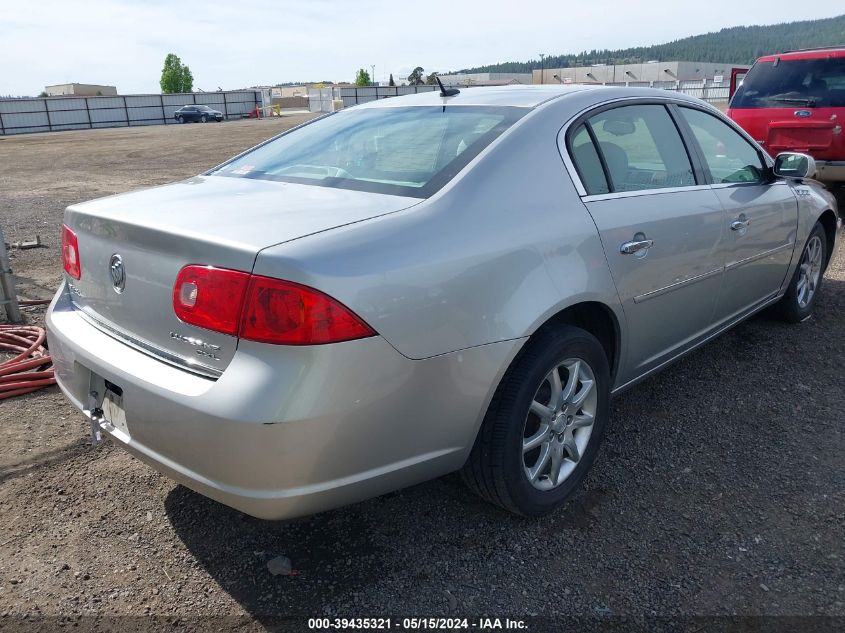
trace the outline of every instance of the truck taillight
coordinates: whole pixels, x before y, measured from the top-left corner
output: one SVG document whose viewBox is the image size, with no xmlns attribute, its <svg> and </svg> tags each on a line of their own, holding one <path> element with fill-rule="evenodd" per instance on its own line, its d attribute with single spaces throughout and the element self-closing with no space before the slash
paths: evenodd
<svg viewBox="0 0 845 633">
<path fill-rule="evenodd" d="M 332 298 L 312 288 L 291 282 L 232 270 L 190 264 L 180 271 L 173 289 L 173 303 L 176 314 L 183 322 L 253 341 L 284 345 L 313 345 L 339 342 L 374 336 L 375 332 L 348 308 Z"/>
<path fill-rule="evenodd" d="M 66 273 L 73 278 L 79 280 L 81 277 L 81 267 L 77 235 L 66 225 L 62 223 L 61 236 L 61 243 L 63 266 Z"/>
</svg>

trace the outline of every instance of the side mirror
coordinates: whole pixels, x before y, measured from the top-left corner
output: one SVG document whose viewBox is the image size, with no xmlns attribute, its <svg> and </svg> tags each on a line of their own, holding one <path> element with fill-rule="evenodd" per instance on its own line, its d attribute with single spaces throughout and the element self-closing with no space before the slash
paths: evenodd
<svg viewBox="0 0 845 633">
<path fill-rule="evenodd" d="M 803 179 L 808 178 L 814 178 L 817 172 L 817 168 L 814 159 L 810 156 L 806 154 L 790 152 L 784 152 L 777 155 L 775 159 L 773 170 L 774 175 L 779 177 Z"/>
</svg>

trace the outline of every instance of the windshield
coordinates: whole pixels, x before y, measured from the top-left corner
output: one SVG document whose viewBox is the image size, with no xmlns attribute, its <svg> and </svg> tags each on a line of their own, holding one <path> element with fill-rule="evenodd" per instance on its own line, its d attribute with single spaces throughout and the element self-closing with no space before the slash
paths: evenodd
<svg viewBox="0 0 845 633">
<path fill-rule="evenodd" d="M 731 101 L 730 108 L 766 108 L 804 106 L 809 107 L 845 107 L 845 57 L 835 58 L 831 57 L 822 59 L 792 60 L 781 60 L 777 63 L 770 61 L 757 63 L 750 70 Z"/>
<path fill-rule="evenodd" d="M 197 110 L 204 111 L 211 111 L 213 110 L 209 107 L 200 105 L 202 106 L 196 106 Z"/>
<path fill-rule="evenodd" d="M 525 108 L 449 106 L 418 107 L 355 108 L 326 116 L 282 135 L 211 172 L 215 175 L 281 181 L 416 197 L 428 197 L 447 182 L 474 157 L 526 112 Z"/>
</svg>

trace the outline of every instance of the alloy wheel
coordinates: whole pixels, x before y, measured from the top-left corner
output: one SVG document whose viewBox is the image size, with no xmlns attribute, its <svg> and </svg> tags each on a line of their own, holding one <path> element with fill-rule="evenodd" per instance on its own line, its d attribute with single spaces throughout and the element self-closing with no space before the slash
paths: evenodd
<svg viewBox="0 0 845 633">
<path fill-rule="evenodd" d="M 525 475 L 535 488 L 546 491 L 558 487 L 572 474 L 585 451 L 592 433 L 598 401 L 598 394 L 594 372 L 584 359 L 570 358 L 557 365 L 544 377 L 535 394 L 526 417 L 522 441 L 523 467 Z"/>
<path fill-rule="evenodd" d="M 798 305 L 801 309 L 806 308 L 812 300 L 818 286 L 821 274 L 823 247 L 821 239 L 818 235 L 813 235 L 807 244 L 801 259 L 799 266 L 799 275 L 796 294 Z"/>
</svg>

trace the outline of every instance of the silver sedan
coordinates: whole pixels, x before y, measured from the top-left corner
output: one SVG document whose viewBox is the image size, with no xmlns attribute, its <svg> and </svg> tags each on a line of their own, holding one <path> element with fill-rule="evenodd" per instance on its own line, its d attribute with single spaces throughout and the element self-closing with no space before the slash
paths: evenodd
<svg viewBox="0 0 845 633">
<path fill-rule="evenodd" d="M 561 506 L 593 464 L 608 420 L 610 398 L 765 307 L 793 324 L 811 316 L 840 226 L 833 198 L 813 181 L 813 159 L 796 153 L 772 157 L 715 109 L 697 100 L 657 90 L 576 86 L 529 86 L 427 93 L 373 102 L 320 118 L 269 140 L 196 178 L 71 206 L 64 212 L 63 241 L 64 280 L 48 313 L 49 341 L 63 393 L 89 418 L 94 438 L 104 435 L 185 486 L 258 517 L 279 519 L 314 513 L 459 470 L 477 494 L 517 514 L 540 515 Z"/>
</svg>

